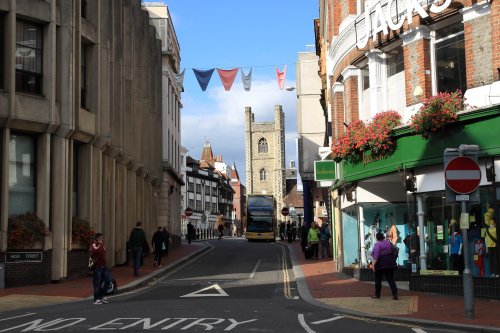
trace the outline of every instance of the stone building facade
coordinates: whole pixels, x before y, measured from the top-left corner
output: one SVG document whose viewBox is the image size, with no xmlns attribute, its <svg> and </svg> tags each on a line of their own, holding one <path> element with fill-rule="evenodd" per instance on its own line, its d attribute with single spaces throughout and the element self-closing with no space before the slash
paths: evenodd
<svg viewBox="0 0 500 333">
<path fill-rule="evenodd" d="M 154 194 L 162 183 L 161 108 L 162 67 L 161 44 L 154 27 L 150 25 L 148 12 L 143 9 L 139 0 L 74 0 L 22 1 L 0 1 L 0 252 L 40 251 L 41 263 L 30 263 L 31 271 L 19 270 L 22 265 L 5 263 L 6 287 L 22 283 L 46 283 L 86 271 L 86 248 L 72 242 L 73 222 L 76 218 L 88 222 L 92 230 L 104 233 L 109 266 L 126 262 L 126 243 L 130 230 L 141 219 L 149 239 L 158 222 L 158 200 Z M 33 211 L 44 223 L 46 230 L 44 241 L 29 248 L 13 249 L 8 242 L 9 217 Z M 37 274 L 47 269 L 48 273 L 35 282 Z"/>
<path fill-rule="evenodd" d="M 181 141 L 181 123 L 180 119 L 182 106 L 181 101 L 182 86 L 176 80 L 180 70 L 180 48 L 167 5 L 156 2 L 144 2 L 143 6 L 150 13 L 150 20 L 155 27 L 162 44 L 162 161 L 162 173 L 163 181 L 158 193 L 159 207 L 159 215 L 158 224 L 166 227 L 170 234 L 174 237 L 173 241 L 178 243 L 181 232 L 181 187 L 183 183 L 181 173 L 180 147 Z"/>
<path fill-rule="evenodd" d="M 247 195 L 263 194 L 272 195 L 276 198 L 277 210 L 279 213 L 283 206 L 283 199 L 285 195 L 285 154 L 284 113 L 280 105 L 276 105 L 274 109 L 274 122 L 255 122 L 254 115 L 249 107 L 245 107 L 245 131 L 246 153 L 246 173 Z"/>
</svg>

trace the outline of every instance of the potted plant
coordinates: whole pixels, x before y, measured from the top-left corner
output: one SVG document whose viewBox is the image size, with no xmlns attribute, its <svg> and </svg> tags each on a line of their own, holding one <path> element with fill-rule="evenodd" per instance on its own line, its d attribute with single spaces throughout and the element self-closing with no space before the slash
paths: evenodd
<svg viewBox="0 0 500 333">
<path fill-rule="evenodd" d="M 465 108 L 464 99 L 460 90 L 451 93 L 443 92 L 425 99 L 422 102 L 423 104 L 417 113 L 411 117 L 410 127 L 414 129 L 417 134 L 422 134 L 423 137 L 427 138 L 430 133 L 438 131 L 447 125 L 456 122 L 458 117 L 457 113 Z"/>
<path fill-rule="evenodd" d="M 36 214 L 29 212 L 22 215 L 13 215 L 8 219 L 7 242 L 7 249 L 24 249 L 43 248 L 44 241 L 47 234 L 45 224 Z"/>
<path fill-rule="evenodd" d="M 86 249 L 88 249 L 94 238 L 95 231 L 91 229 L 90 223 L 87 221 L 74 216 L 72 224 L 72 243 L 76 245 L 80 246 Z"/>
</svg>

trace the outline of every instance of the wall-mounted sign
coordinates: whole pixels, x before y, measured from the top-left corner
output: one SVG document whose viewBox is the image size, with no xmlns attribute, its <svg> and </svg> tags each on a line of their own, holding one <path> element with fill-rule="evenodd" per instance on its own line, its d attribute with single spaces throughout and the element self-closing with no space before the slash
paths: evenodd
<svg viewBox="0 0 500 333">
<path fill-rule="evenodd" d="M 395 31 L 399 30 L 407 19 L 408 25 L 412 25 L 413 16 L 415 12 L 423 18 L 429 17 L 429 15 L 424 9 L 419 0 L 408 0 L 407 3 L 406 8 L 401 8 L 401 1 L 397 0 L 389 0 L 384 4 L 385 10 L 379 1 L 375 6 L 368 8 L 368 1 L 365 2 L 364 19 L 364 31 L 358 31 L 357 27 L 361 21 L 356 21 L 356 37 L 357 47 L 361 49 L 365 47 L 370 36 L 370 29 L 373 41 L 377 40 L 377 33 L 382 32 L 385 37 L 388 33 L 388 29 Z M 434 3 L 427 9 L 432 13 L 441 13 L 451 4 L 451 0 L 446 0 L 441 4 Z M 391 13 L 391 8 L 395 8 L 396 13 Z M 397 2 L 395 6 L 393 6 L 393 2 Z M 397 22 L 393 22 L 395 18 Z"/>
<path fill-rule="evenodd" d="M 314 177 L 315 181 L 328 181 L 338 179 L 336 178 L 335 165 L 336 165 L 335 161 L 331 160 L 326 160 L 322 161 L 315 161 L 314 164 Z"/>
<path fill-rule="evenodd" d="M 26 262 L 42 262 L 42 252 L 8 252 L 7 251 L 5 260 L 7 263 Z"/>
</svg>

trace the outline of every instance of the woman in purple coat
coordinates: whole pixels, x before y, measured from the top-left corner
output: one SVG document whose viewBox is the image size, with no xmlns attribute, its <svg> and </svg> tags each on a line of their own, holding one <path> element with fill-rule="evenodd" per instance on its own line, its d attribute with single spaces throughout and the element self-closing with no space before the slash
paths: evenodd
<svg viewBox="0 0 500 333">
<path fill-rule="evenodd" d="M 398 293 L 396 284 L 394 280 L 394 272 L 397 266 L 392 250 L 392 245 L 387 239 L 386 241 L 383 233 L 379 232 L 376 236 L 377 241 L 373 248 L 372 255 L 373 258 L 372 269 L 375 274 L 375 295 L 371 298 L 380 298 L 381 290 L 381 284 L 384 274 L 391 289 L 394 301 L 398 299 Z"/>
</svg>

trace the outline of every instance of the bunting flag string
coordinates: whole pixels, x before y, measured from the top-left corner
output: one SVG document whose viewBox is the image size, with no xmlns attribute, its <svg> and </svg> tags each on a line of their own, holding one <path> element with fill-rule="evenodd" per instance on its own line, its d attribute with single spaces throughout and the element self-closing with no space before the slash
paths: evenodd
<svg viewBox="0 0 500 333">
<path fill-rule="evenodd" d="M 241 77 L 243 85 L 245 91 L 250 91 L 251 87 L 252 73 L 252 68 L 250 68 L 249 74 L 245 75 L 242 69 L 241 72 Z"/>
<path fill-rule="evenodd" d="M 232 69 L 228 70 L 225 70 L 217 68 L 218 73 L 225 90 L 225 91 L 229 91 L 231 88 L 236 76 L 239 69 L 237 68 Z"/>
<path fill-rule="evenodd" d="M 276 74 L 278 83 L 280 90 L 283 90 L 286 76 L 286 67 L 287 69 L 286 63 L 282 72 L 281 73 L 277 67 L 276 70 Z"/>
<path fill-rule="evenodd" d="M 192 69 L 199 84 L 202 90 L 202 91 L 206 91 L 206 89 L 209 83 L 211 78 L 214 71 L 214 68 L 207 70 L 205 70 L 195 69 L 194 68 Z"/>
<path fill-rule="evenodd" d="M 174 79 L 177 86 L 180 91 L 183 91 L 183 85 L 185 69 L 184 68 L 180 74 L 174 74 Z"/>
</svg>

